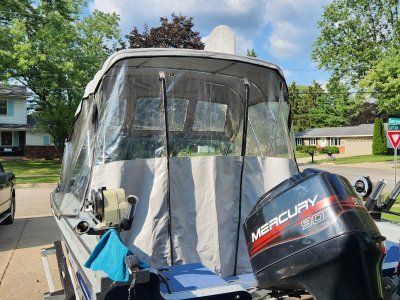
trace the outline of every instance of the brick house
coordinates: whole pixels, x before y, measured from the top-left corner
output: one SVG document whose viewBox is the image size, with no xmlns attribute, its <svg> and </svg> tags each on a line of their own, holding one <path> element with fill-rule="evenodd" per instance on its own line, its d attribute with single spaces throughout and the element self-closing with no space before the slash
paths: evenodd
<svg viewBox="0 0 400 300">
<path fill-rule="evenodd" d="M 25 87 L 21 86 L 0 84 L 0 156 L 25 156 L 29 158 L 53 158 L 58 156 L 55 146 L 52 143 L 50 135 L 45 133 L 40 133 L 34 132 L 35 120 L 28 114 L 27 105 L 27 99 L 30 95 L 27 91 Z"/>
<path fill-rule="evenodd" d="M 296 145 L 314 145 L 318 147 L 334 146 L 338 147 L 341 154 L 354 155 L 363 155 L 372 154 L 372 147 L 374 124 L 363 124 L 356 126 L 338 127 L 316 128 L 308 129 L 295 135 Z M 386 147 L 393 148 L 389 141 Z M 387 132 L 387 122 L 384 126 Z"/>
</svg>

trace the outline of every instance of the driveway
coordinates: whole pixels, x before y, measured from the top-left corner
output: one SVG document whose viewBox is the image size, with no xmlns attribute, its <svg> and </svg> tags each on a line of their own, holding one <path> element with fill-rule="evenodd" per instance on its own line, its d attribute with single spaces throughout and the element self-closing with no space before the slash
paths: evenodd
<svg viewBox="0 0 400 300">
<path fill-rule="evenodd" d="M 49 199 L 49 195 L 53 188 L 47 185 L 32 187 L 16 187 L 16 194 L 17 207 L 16 212 L 16 219 L 12 225 L 0 225 L 0 299 L 42 299 L 44 293 L 48 291 L 48 288 L 41 259 L 40 250 L 45 247 L 52 246 L 54 241 L 60 238 L 60 233 L 51 214 Z M 56 269 L 53 262 L 52 271 Z"/>
<path fill-rule="evenodd" d="M 329 171 L 329 172 L 341 175 L 345 177 L 352 183 L 359 176 L 369 176 L 373 183 L 378 181 L 380 178 L 387 180 L 387 185 L 384 190 L 384 192 L 390 192 L 395 186 L 393 162 L 378 162 L 376 163 L 370 163 L 348 164 L 337 165 L 326 163 L 328 164 L 303 164 L 299 163 L 299 168 L 301 171 L 307 168 L 314 168 Z M 400 180 L 400 169 L 398 169 L 397 174 L 397 180 Z"/>
</svg>

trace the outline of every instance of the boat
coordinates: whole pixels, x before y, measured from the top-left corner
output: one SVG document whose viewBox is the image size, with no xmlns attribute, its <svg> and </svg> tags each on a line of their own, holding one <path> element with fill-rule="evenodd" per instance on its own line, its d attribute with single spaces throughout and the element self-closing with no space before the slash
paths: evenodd
<svg viewBox="0 0 400 300">
<path fill-rule="evenodd" d="M 313 297 L 305 290 L 297 289 L 293 291 L 259 288 L 253 270 L 243 224 L 265 193 L 300 173 L 295 158 L 295 149 L 287 85 L 282 70 L 276 65 L 254 58 L 222 53 L 183 49 L 125 49 L 110 56 L 86 88 L 64 149 L 60 182 L 51 195 L 51 205 L 54 217 L 62 235 L 62 242 L 57 241 L 54 248 L 43 250 L 43 257 L 50 253 L 57 253 L 64 289 L 56 292 L 52 284 L 44 299 L 52 299 L 59 296 L 65 299 L 276 299 L 282 297 Z M 122 258 L 104 252 L 115 246 L 110 239 L 116 239 L 119 248 L 114 253 L 127 249 Z M 130 277 L 120 280 L 122 273 Z"/>
</svg>

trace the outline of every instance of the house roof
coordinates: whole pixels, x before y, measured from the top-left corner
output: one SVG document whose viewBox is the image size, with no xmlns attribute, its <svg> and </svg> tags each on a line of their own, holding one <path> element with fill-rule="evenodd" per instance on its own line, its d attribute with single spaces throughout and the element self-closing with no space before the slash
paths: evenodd
<svg viewBox="0 0 400 300">
<path fill-rule="evenodd" d="M 30 96 L 31 95 L 27 92 L 27 88 L 25 86 L 13 85 L 9 85 L 1 84 L 0 82 L 0 97 L 14 97 L 19 98 L 23 97 L 26 98 Z"/>
<path fill-rule="evenodd" d="M 296 133 L 296 138 L 305 138 L 340 137 L 361 137 L 365 136 L 366 137 L 373 136 L 374 124 L 362 124 L 357 126 L 339 127 L 314 128 L 306 130 L 297 134 Z M 387 130 L 387 124 L 383 124 L 385 125 L 385 130 Z"/>
<path fill-rule="evenodd" d="M 0 129 L 12 129 L 25 130 L 29 130 L 33 128 L 34 127 L 33 125 L 25 124 L 0 124 Z"/>
<path fill-rule="evenodd" d="M 27 130 L 31 129 L 35 126 L 37 122 L 31 115 L 27 115 L 27 124 L 0 124 L 0 129 L 12 129 Z"/>
</svg>

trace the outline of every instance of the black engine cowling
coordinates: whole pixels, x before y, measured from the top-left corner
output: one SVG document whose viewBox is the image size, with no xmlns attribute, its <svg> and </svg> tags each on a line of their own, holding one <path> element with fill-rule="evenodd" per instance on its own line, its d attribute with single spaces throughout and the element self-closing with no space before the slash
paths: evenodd
<svg viewBox="0 0 400 300">
<path fill-rule="evenodd" d="M 244 223 L 244 229 L 249 255 L 254 273 L 260 288 L 285 290 L 294 289 L 306 289 L 318 300 L 349 299 L 382 299 L 381 268 L 385 251 L 384 240 L 372 219 L 355 193 L 348 180 L 341 176 L 313 169 L 306 170 L 284 181 L 261 197 Z"/>
</svg>

